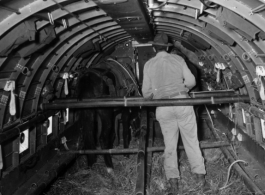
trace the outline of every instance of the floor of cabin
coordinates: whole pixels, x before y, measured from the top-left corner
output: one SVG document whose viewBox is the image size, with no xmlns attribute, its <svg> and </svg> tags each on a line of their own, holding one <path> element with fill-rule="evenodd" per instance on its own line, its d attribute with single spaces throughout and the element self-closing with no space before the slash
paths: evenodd
<svg viewBox="0 0 265 195">
<path fill-rule="evenodd" d="M 106 170 L 103 158 L 100 155 L 96 164 L 90 169 L 86 166 L 86 159 L 84 156 L 80 156 L 76 162 L 69 168 L 67 172 L 60 176 L 43 195 L 69 195 L 73 194 L 78 195 L 130 195 L 134 194 L 137 171 L 136 173 L 137 155 L 130 155 L 130 158 L 126 158 L 122 155 L 113 155 L 114 174 L 108 174 Z M 243 182 L 232 169 L 230 175 L 228 186 L 222 190 L 218 190 L 225 185 L 227 177 L 228 169 L 230 165 L 227 159 L 225 159 L 220 149 L 204 149 L 203 152 L 206 163 L 207 174 L 206 178 L 211 186 L 211 192 L 206 194 L 219 195 L 244 195 L 251 194 Z M 145 194 L 157 195 L 166 194 L 167 184 L 162 164 L 163 152 L 155 152 L 153 155 L 150 191 Z M 194 177 L 190 170 L 188 159 L 184 151 L 179 151 L 179 163 L 181 175 L 181 184 L 185 195 L 203 195 L 200 191 L 191 192 L 196 182 Z M 160 138 L 156 138 L 153 146 L 163 146 L 163 140 Z M 200 130 L 204 130 L 205 132 L 209 132 L 206 125 L 203 122 L 198 124 Z M 137 148 L 137 140 L 133 140 L 130 146 L 132 148 Z M 122 148 L 121 144 L 115 148 Z"/>
</svg>

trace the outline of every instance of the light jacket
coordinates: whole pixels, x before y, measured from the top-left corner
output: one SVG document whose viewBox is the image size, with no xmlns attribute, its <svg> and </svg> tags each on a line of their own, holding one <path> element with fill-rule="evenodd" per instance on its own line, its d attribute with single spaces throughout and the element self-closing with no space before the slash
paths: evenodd
<svg viewBox="0 0 265 195">
<path fill-rule="evenodd" d="M 184 91 L 189 91 L 189 89 L 193 88 L 196 84 L 195 78 L 187 66 L 187 65 L 183 58 L 179 56 L 174 54 L 170 54 L 164 51 L 156 53 L 156 56 L 147 61 L 144 67 L 144 75 L 143 79 L 142 92 L 145 99 L 153 95 L 153 99 L 159 99 L 163 97 L 172 95 L 177 92 Z"/>
</svg>

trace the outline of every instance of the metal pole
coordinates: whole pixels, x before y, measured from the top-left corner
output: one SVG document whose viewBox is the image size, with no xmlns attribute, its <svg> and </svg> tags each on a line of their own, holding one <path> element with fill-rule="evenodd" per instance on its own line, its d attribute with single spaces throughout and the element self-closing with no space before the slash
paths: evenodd
<svg viewBox="0 0 265 195">
<path fill-rule="evenodd" d="M 0 144 L 7 140 L 17 136 L 23 131 L 27 129 L 32 126 L 33 126 L 37 123 L 41 122 L 45 120 L 49 117 L 53 115 L 58 111 L 55 110 L 51 110 L 44 113 L 40 114 L 34 118 L 14 128 L 1 133 L 0 134 Z"/>
<path fill-rule="evenodd" d="M 61 153 L 65 153 L 70 154 L 68 153 L 75 154 L 125 154 L 134 153 L 138 153 L 139 149 L 137 148 L 133 148 L 131 149 L 114 149 L 96 150 L 73 150 L 61 152 Z M 218 141 L 216 142 L 211 142 L 207 143 L 203 142 L 200 142 L 200 147 L 201 149 L 216 148 L 230 146 L 230 143 L 225 141 Z M 165 147 L 161 146 L 163 147 L 147 147 L 146 151 L 149 152 L 163 152 L 165 148 Z M 176 149 L 183 150 L 184 150 L 184 146 L 178 146 L 178 148 Z"/>
<path fill-rule="evenodd" d="M 231 90 L 230 91 L 226 91 L 220 90 L 218 91 L 210 91 L 194 92 L 190 92 L 189 94 L 191 98 L 195 98 L 210 97 L 219 97 L 234 96 L 238 96 L 238 94 L 235 94 L 235 92 Z M 115 98 L 110 98 L 110 96 L 105 96 L 107 97 L 93 98 L 87 98 L 80 100 L 79 100 L 75 98 L 69 98 L 57 99 L 52 102 L 54 103 L 69 103 L 79 101 L 100 101 L 124 101 L 124 98 L 120 98 L 114 97 Z M 143 100 L 143 97 L 127 97 L 126 99 L 130 101 L 133 100 Z"/>
<path fill-rule="evenodd" d="M 144 108 L 141 112 L 141 131 L 139 143 L 137 161 L 137 177 L 135 189 L 135 194 L 138 195 L 144 195 L 145 193 L 145 168 L 146 150 L 146 141 L 147 123 L 148 119 L 147 114 L 147 110 L 145 109 Z"/>
<path fill-rule="evenodd" d="M 234 93 L 236 92 L 232 91 L 211 91 L 207 92 L 193 92 L 189 93 L 192 98 L 210 97 L 219 97 L 231 96 L 235 96 L 239 95 Z"/>
<path fill-rule="evenodd" d="M 149 116 L 149 121 L 148 142 L 148 147 L 153 147 L 154 139 L 154 124 L 155 118 L 154 113 L 150 112 L 148 112 Z M 147 174 L 146 183 L 146 187 L 148 192 L 150 192 L 151 173 L 152 167 L 152 160 L 153 152 L 150 151 L 149 152 L 147 148 L 148 153 L 147 154 L 147 159 L 146 176 Z"/>
<path fill-rule="evenodd" d="M 167 99 L 163 99 L 147 100 L 143 99 L 135 100 L 124 99 L 124 101 L 99 101 L 95 102 L 87 101 L 71 102 L 49 103 L 45 103 L 41 104 L 41 109 L 44 110 L 55 109 L 76 108 L 89 108 L 110 107 L 129 107 L 150 106 L 187 106 L 192 105 L 213 104 L 233 103 L 242 102 L 249 102 L 249 96 L 245 95 L 240 95 L 242 96 L 222 97 L 200 98 L 185 98 Z"/>
</svg>

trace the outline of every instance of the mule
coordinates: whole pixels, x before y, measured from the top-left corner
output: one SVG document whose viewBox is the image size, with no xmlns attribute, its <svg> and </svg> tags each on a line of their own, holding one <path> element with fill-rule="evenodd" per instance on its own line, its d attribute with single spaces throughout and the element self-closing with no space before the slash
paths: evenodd
<svg viewBox="0 0 265 195">
<path fill-rule="evenodd" d="M 103 149 L 109 149 L 113 148 L 113 144 L 115 139 L 115 118 L 117 114 L 117 110 L 113 108 L 91 108 L 89 109 L 81 109 L 79 114 L 79 118 L 80 124 L 83 129 L 83 133 L 84 145 L 83 149 L 97 149 L 97 144 Z M 115 97 L 111 90 L 115 87 L 110 87 L 110 83 L 109 78 L 114 81 L 112 83 L 115 85 L 114 77 L 105 70 L 101 70 L 97 68 L 98 69 L 91 69 L 83 70 L 79 76 L 75 84 L 75 96 L 80 100 L 88 98 Z M 123 130 L 124 148 L 128 148 L 131 138 L 131 124 L 138 125 L 134 122 L 130 123 L 131 120 L 136 117 L 138 112 L 134 112 L 138 109 L 122 108 L 121 111 L 122 114 L 121 117 L 123 125 Z M 104 159 L 107 169 L 109 173 L 113 172 L 113 165 L 112 160 L 110 154 L 104 154 Z M 88 154 L 87 157 L 88 166 L 92 166 L 96 162 L 97 156 L 94 154 Z M 101 128 L 97 128 L 99 122 L 101 124 Z M 134 130 L 138 127 L 133 127 Z"/>
<path fill-rule="evenodd" d="M 84 145 L 83 149 L 89 149 L 94 150 L 97 148 L 98 140 L 101 149 L 109 149 L 113 147 L 113 143 L 115 138 L 114 123 L 114 112 L 112 108 L 91 108 L 89 109 L 81 109 L 79 114 L 79 118 L 80 124 L 83 129 L 83 135 Z M 87 98 L 92 98 L 101 97 L 105 95 L 109 95 L 109 91 L 108 87 L 106 83 L 97 71 L 86 71 L 86 73 L 82 75 L 78 79 L 76 87 L 76 95 L 79 100 Z M 107 167 L 108 173 L 113 169 L 113 165 L 112 160 L 110 154 L 106 154 L 102 156 L 104 156 L 104 160 Z M 97 158 L 95 154 L 87 155 L 87 160 L 88 166 L 92 166 L 96 162 L 96 158 Z M 97 120 L 98 118 L 101 122 L 102 131 L 98 133 L 97 130 Z M 99 135 L 99 137 L 96 136 Z"/>
</svg>

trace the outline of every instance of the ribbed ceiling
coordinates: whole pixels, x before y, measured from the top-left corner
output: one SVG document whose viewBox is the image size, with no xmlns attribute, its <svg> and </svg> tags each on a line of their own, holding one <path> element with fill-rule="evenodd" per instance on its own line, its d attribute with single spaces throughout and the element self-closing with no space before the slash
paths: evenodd
<svg viewBox="0 0 265 195">
<path fill-rule="evenodd" d="M 245 92 L 249 94 L 252 104 L 264 108 L 259 102 L 260 97 L 253 87 L 253 81 L 256 77 L 256 66 L 264 66 L 265 48 L 264 38 L 265 24 L 265 14 L 263 1 L 253 0 L 214 0 L 210 1 L 188 0 L 149 1 L 135 0 L 129 0 L 121 3 L 117 0 L 111 1 L 116 3 L 105 4 L 108 0 L 87 1 L 77 0 L 0 0 L 0 43 L 1 47 L 0 70 L 0 95 L 1 99 L 0 110 L 0 128 L 7 126 L 10 121 L 7 102 L 10 97 L 10 92 L 3 90 L 6 82 L 12 79 L 16 84 L 16 92 L 19 98 L 19 112 L 16 118 L 12 118 L 11 123 L 27 116 L 36 114 L 42 101 L 41 94 L 46 82 L 50 81 L 56 90 L 56 95 L 61 98 L 62 84 L 61 73 L 73 70 L 96 63 L 101 58 L 112 53 L 116 45 L 127 41 L 135 40 L 141 43 L 145 43 L 153 39 L 153 35 L 162 32 L 166 33 L 173 42 L 179 41 L 188 49 L 194 51 L 200 61 L 204 62 L 205 68 L 212 69 L 216 63 L 223 63 L 233 71 L 238 70 L 245 83 Z M 148 7 L 148 3 L 155 3 Z"/>
</svg>

